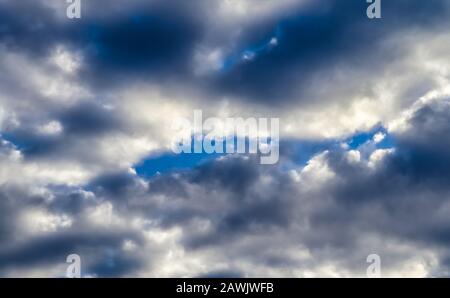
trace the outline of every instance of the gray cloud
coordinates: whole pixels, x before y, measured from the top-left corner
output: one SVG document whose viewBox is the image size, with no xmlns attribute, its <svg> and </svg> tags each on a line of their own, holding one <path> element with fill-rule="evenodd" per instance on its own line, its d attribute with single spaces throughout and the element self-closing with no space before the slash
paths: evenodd
<svg viewBox="0 0 450 298">
<path fill-rule="evenodd" d="M 84 276 L 182 276 L 235 277 L 258 276 L 365 276 L 365 257 L 373 252 L 381 255 L 386 276 L 448 276 L 450 158 L 448 152 L 450 136 L 448 41 L 449 4 L 442 0 L 420 1 L 395 0 L 383 2 L 383 20 L 368 21 L 365 14 L 366 1 L 291 1 L 285 8 L 280 2 L 243 0 L 239 3 L 219 1 L 131 1 L 125 8 L 122 1 L 89 1 L 81 20 L 70 21 L 64 17 L 65 5 L 28 1 L 0 1 L 0 110 L 0 276 L 63 276 L 65 256 L 74 252 L 82 255 Z M 171 117 L 182 115 L 199 105 L 218 113 L 261 115 L 268 111 L 285 116 L 283 127 L 295 131 L 282 140 L 280 164 L 262 167 L 255 156 L 224 156 L 191 168 L 143 178 L 132 168 L 154 152 L 165 152 Z M 371 139 L 354 148 L 344 142 L 362 128 L 372 129 L 376 123 L 393 141 L 386 150 Z M 303 140 L 295 137 L 311 127 L 324 133 L 322 138 Z M 392 122 L 406 120 L 398 129 Z"/>
</svg>

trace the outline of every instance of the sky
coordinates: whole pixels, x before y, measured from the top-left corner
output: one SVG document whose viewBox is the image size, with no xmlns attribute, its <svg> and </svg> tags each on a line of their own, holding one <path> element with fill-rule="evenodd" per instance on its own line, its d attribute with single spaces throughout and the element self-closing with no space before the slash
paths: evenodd
<svg viewBox="0 0 450 298">
<path fill-rule="evenodd" d="M 0 277 L 61 277 L 66 275 L 66 257 L 72 253 L 80 255 L 82 277 L 366 277 L 367 255 L 379 254 L 383 277 L 449 277 L 450 271 L 450 105 L 450 2 L 446 0 L 382 0 L 382 19 L 368 19 L 366 0 L 107 0 L 81 0 L 81 19 L 69 19 L 66 14 L 68 4 L 62 0 L 0 0 Z M 174 154 L 171 150 L 174 118 L 189 118 L 200 108 L 205 117 L 280 118 L 280 159 L 275 165 L 261 165 L 257 154 Z"/>
</svg>

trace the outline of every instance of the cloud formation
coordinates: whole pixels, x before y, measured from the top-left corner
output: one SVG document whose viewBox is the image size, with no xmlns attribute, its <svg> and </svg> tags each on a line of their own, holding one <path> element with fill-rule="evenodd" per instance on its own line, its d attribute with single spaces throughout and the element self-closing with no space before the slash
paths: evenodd
<svg viewBox="0 0 450 298">
<path fill-rule="evenodd" d="M 449 276 L 449 194 L 450 86 L 449 3 L 443 0 L 421 1 L 394 0 L 383 2 L 383 19 L 370 21 L 366 15 L 367 1 L 250 0 L 140 1 L 91 1 L 84 3 L 82 20 L 70 20 L 65 17 L 66 2 L 0 0 L 0 223 L 0 276 L 64 276 L 66 255 L 77 253 L 83 260 L 83 276 L 194 277 L 294 277 L 365 276 L 367 255 L 374 253 L 381 255 L 383 276 Z M 280 163 L 272 166 L 260 165 L 256 156 L 236 155 L 213 156 L 201 162 L 170 156 L 173 119 L 192 116 L 193 110 L 201 108 L 207 117 L 281 117 Z"/>
</svg>

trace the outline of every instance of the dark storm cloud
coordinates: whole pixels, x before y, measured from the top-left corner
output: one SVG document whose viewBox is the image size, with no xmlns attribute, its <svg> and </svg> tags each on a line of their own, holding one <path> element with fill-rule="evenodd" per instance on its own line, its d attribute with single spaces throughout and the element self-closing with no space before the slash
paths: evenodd
<svg viewBox="0 0 450 298">
<path fill-rule="evenodd" d="M 258 172 L 256 168 L 238 159 L 227 163 L 217 162 L 206 165 L 199 170 L 194 172 L 190 179 L 191 183 L 199 183 L 209 188 L 213 188 L 217 186 L 221 188 L 226 188 L 239 197 L 235 199 L 239 200 L 240 195 L 245 196 L 245 193 L 241 193 L 253 185 L 257 178 Z M 252 163 L 256 160 L 252 159 Z"/>
<path fill-rule="evenodd" d="M 174 176 L 168 175 L 156 178 L 150 181 L 148 200 L 141 201 L 138 207 L 149 212 L 156 218 L 159 218 L 162 225 L 170 227 L 188 223 L 195 218 L 210 218 L 215 226 L 214 233 L 199 236 L 191 235 L 187 236 L 185 240 L 186 245 L 193 248 L 225 241 L 231 237 L 234 238 L 243 233 L 251 233 L 262 228 L 279 227 L 285 227 L 290 223 L 292 198 L 289 192 L 293 190 L 286 175 L 273 168 L 261 170 L 257 158 L 244 159 L 237 156 L 232 158 L 210 162 L 191 171 Z M 260 191 L 261 185 L 255 185 L 265 175 L 270 175 L 273 180 L 267 191 Z M 171 201 L 167 206 L 153 203 L 151 197 L 165 194 Z M 207 190 L 205 194 L 201 195 L 192 192 L 191 187 Z"/>
<path fill-rule="evenodd" d="M 66 257 L 70 254 L 75 252 L 83 256 L 87 264 L 95 262 L 91 269 L 98 269 L 96 273 L 100 276 L 118 275 L 123 274 L 129 270 L 138 268 L 138 264 L 130 259 L 129 260 L 124 257 L 116 257 L 110 252 L 120 247 L 123 241 L 124 237 L 129 235 L 109 233 L 111 235 L 99 233 L 73 233 L 67 232 L 63 234 L 53 234 L 35 239 L 31 239 L 26 243 L 10 249 L 2 249 L 0 252 L 0 272 L 10 267 L 27 267 L 39 265 L 51 264 L 56 265 L 65 262 Z M 98 263 L 102 260 L 103 266 Z M 90 259 L 90 255 L 95 258 Z M 98 257 L 99 253 L 102 256 Z"/>
<path fill-rule="evenodd" d="M 203 165 L 190 172 L 157 177 L 150 181 L 149 193 L 130 204 L 128 211 L 138 206 L 135 211 L 158 219 L 162 226 L 188 226 L 194 219 L 207 219 L 213 227 L 205 234 L 186 228 L 182 244 L 189 250 L 223 247 L 257 235 L 286 235 L 284 246 L 291 242 L 304 244 L 315 257 L 331 258 L 340 262 L 343 267 L 363 270 L 359 262 L 374 249 L 384 252 L 387 261 L 392 266 L 403 259 L 397 254 L 391 255 L 380 246 L 360 248 L 359 239 L 366 234 L 374 234 L 410 244 L 414 247 L 445 248 L 450 240 L 450 221 L 443 210 L 448 210 L 450 195 L 450 172 L 447 165 L 446 140 L 450 138 L 449 125 L 450 106 L 447 101 L 424 106 L 416 111 L 409 121 L 410 129 L 396 135 L 396 150 L 381 161 L 375 169 L 369 169 L 366 163 L 350 163 L 346 156 L 347 152 L 337 148 L 330 149 L 324 161 L 339 177 L 322 184 L 316 191 L 308 191 L 301 188 L 286 174 L 275 167 L 261 168 L 256 160 L 237 157 L 224 159 Z M 295 264 L 289 256 L 265 255 L 265 249 L 241 251 L 241 256 L 269 264 Z M 151 198 L 167 195 L 165 203 L 161 205 Z M 293 228 L 307 224 L 309 228 L 305 230 Z M 203 189 L 202 193 L 192 192 L 192 189 Z M 356 251 L 353 257 L 348 256 L 348 251 Z M 271 177 L 270 181 L 263 183 L 264 177 Z M 273 247 L 273 243 L 265 242 L 266 247 Z"/>
<path fill-rule="evenodd" d="M 60 27 L 56 26 L 53 15 L 50 8 L 42 5 L 42 2 L 38 1 L 24 0 L 26 1 L 4 1 L 0 2 L 0 41 L 8 47 L 17 51 L 26 51 L 38 57 L 48 51 L 49 47 L 60 39 L 62 41 L 64 34 Z"/>
<path fill-rule="evenodd" d="M 168 71 L 186 72 L 193 46 L 200 34 L 197 21 L 176 8 L 172 10 L 166 8 L 162 10 L 152 8 L 133 12 L 133 14 L 114 20 L 103 23 L 96 20 L 84 25 L 87 36 L 91 35 L 91 39 L 82 42 L 87 47 L 87 62 L 96 75 L 105 75 L 109 77 L 108 73 L 119 75 L 123 72 L 142 73 L 154 78 L 173 75 Z"/>
<path fill-rule="evenodd" d="M 90 182 L 86 189 L 92 190 L 100 196 L 115 197 L 126 197 L 129 193 L 137 188 L 137 183 L 135 177 L 128 173 L 119 172 L 119 173 L 104 174 Z"/>
<path fill-rule="evenodd" d="M 0 194 L 0 241 L 5 244 L 10 238 L 13 233 L 14 227 L 13 220 L 17 214 L 17 211 L 20 206 L 4 193 L 6 192 L 3 188 Z"/>
<path fill-rule="evenodd" d="M 95 192 L 98 201 L 111 201 L 123 218 L 143 217 L 155 220 L 161 228 L 179 227 L 184 230 L 180 243 L 188 252 L 206 249 L 225 250 L 228 256 L 243 258 L 248 262 L 262 264 L 274 268 L 314 266 L 321 260 L 336 261 L 344 268 L 361 271 L 365 256 L 374 250 L 382 255 L 385 266 L 394 266 L 405 259 L 381 246 L 361 246 L 359 239 L 368 234 L 407 243 L 413 248 L 446 248 L 450 240 L 450 221 L 444 210 L 448 210 L 450 172 L 438 163 L 439 159 L 446 165 L 446 141 L 450 136 L 448 125 L 450 110 L 448 101 L 444 100 L 418 109 L 408 122 L 410 126 L 407 130 L 396 134 L 396 151 L 387 156 L 371 171 L 362 163 L 350 163 L 343 149 L 332 148 L 323 160 L 340 177 L 323 183 L 317 189 L 305 190 L 278 167 L 260 167 L 256 158 L 228 157 L 204 164 L 191 171 L 157 176 L 149 181 L 148 192 L 139 188 L 138 177 L 128 174 L 110 174 L 93 179 L 87 189 Z M 127 275 L 137 268 L 139 261 L 123 254 L 118 248 L 119 239 L 135 239 L 139 246 L 143 244 L 131 233 L 122 233 L 110 238 L 94 231 L 81 237 L 67 233 L 30 242 L 14 249 L 3 248 L 0 257 L 0 264 L 5 268 L 54 260 L 70 249 L 85 251 L 93 249 L 100 252 L 89 267 L 90 273 L 105 276 Z M 281 251 L 297 245 L 305 246 L 315 259 L 303 262 L 270 250 Z M 439 253 L 437 258 L 442 258 L 441 266 L 430 274 L 445 274 L 447 253 Z M 72 204 L 60 205 L 53 201 L 52 209 L 75 215 L 66 209 L 79 208 Z M 195 222 L 199 219 L 209 221 L 210 227 L 205 233 L 196 229 Z M 229 274 L 245 276 L 250 273 L 230 267 Z M 240 248 L 232 247 L 242 241 L 248 244 Z M 426 167 L 420 162 L 423 158 L 431 161 Z M 253 243 L 254 237 L 268 237 Z M 269 234 L 278 239 L 275 244 Z M 212 276 L 225 274 L 220 271 Z"/>
<path fill-rule="evenodd" d="M 450 157 L 448 153 L 448 148 L 450 148 L 450 118 L 450 109 L 448 100 L 423 107 L 416 112 L 411 120 L 412 129 L 398 139 L 401 154 L 392 162 L 400 172 L 411 174 L 417 181 L 436 180 L 440 181 L 442 185 L 448 184 L 450 176 Z"/>
<path fill-rule="evenodd" d="M 124 240 L 131 240 L 138 244 L 142 243 L 141 236 L 135 231 L 128 229 L 117 229 L 113 231 L 99 228 L 94 228 L 86 224 L 81 213 L 89 207 L 95 207 L 95 200 L 89 199 L 82 193 L 71 190 L 54 189 L 55 198 L 50 201 L 39 195 L 30 195 L 24 186 L 4 186 L 0 187 L 0 239 L 2 243 L 0 247 L 0 276 L 6 276 L 9 269 L 27 269 L 64 264 L 67 256 L 73 253 L 81 255 L 84 265 L 82 274 L 94 274 L 101 277 L 123 275 L 140 267 L 139 261 L 135 257 L 121 253 Z M 32 209 L 38 208 L 51 211 L 57 214 L 69 214 L 73 217 L 74 223 L 73 227 L 57 232 L 48 232 L 40 235 L 23 238 L 19 236 L 24 230 L 23 224 L 20 220 L 23 211 Z M 60 276 L 64 276 L 65 272 L 60 272 Z"/>
<path fill-rule="evenodd" d="M 194 76 L 193 59 L 196 48 L 207 42 L 206 33 L 211 25 L 207 22 L 209 15 L 216 7 L 208 1 L 157 1 L 150 4 L 138 1 L 122 12 L 116 9 L 117 2 L 105 7 L 102 1 L 90 1 L 82 19 L 74 21 L 57 19 L 54 12 L 36 1 L 8 1 L 0 4 L 0 14 L 4 15 L 0 39 L 10 47 L 39 57 L 58 44 L 64 44 L 83 53 L 85 61 L 81 76 L 87 84 L 111 88 L 134 79 L 158 82 L 176 82 L 209 89 L 212 96 L 237 95 L 252 101 L 260 101 L 273 104 L 287 102 L 313 96 L 314 90 L 309 89 L 313 82 L 333 80 L 333 71 L 343 68 L 363 71 L 369 68 L 372 74 L 382 70 L 384 66 L 401 57 L 403 53 L 396 48 L 383 48 L 381 42 L 395 34 L 417 28 L 426 29 L 445 24 L 448 19 L 448 5 L 445 0 L 417 1 L 393 0 L 382 3 L 383 21 L 369 20 L 366 15 L 367 3 L 361 0 L 335 1 L 317 1 L 265 19 L 257 19 L 248 24 L 243 25 L 241 37 L 234 41 L 233 49 L 223 61 L 225 69 L 218 73 L 199 78 Z M 273 48 L 256 53 L 254 60 L 243 62 L 241 55 L 276 36 L 278 45 Z M 223 44 L 225 48 L 230 49 L 230 44 Z M 217 19 L 219 26 L 222 20 Z M 104 14 L 96 12 L 104 10 Z"/>
<path fill-rule="evenodd" d="M 6 133 L 6 138 L 21 150 L 26 157 L 32 157 L 53 154 L 59 149 L 61 149 L 62 142 L 61 144 L 60 138 L 52 136 L 44 136 L 20 129 L 21 130 L 16 130 Z"/>
<path fill-rule="evenodd" d="M 82 212 L 88 208 L 95 207 L 97 201 L 87 198 L 86 193 L 82 192 L 78 190 L 69 188 L 64 186 L 60 187 L 54 186 L 53 189 L 54 199 L 49 203 L 47 205 L 48 210 L 57 214 L 68 214 L 74 216 L 79 216 Z"/>
<path fill-rule="evenodd" d="M 69 155 L 83 157 L 83 152 L 75 153 L 80 149 L 75 145 L 79 144 L 80 138 L 85 140 L 98 138 L 109 133 L 127 131 L 124 121 L 118 117 L 114 110 L 105 108 L 96 103 L 82 102 L 66 108 L 58 108 L 48 109 L 48 118 L 58 120 L 61 126 L 62 132 L 55 134 L 43 134 L 31 126 L 30 119 L 24 119 L 26 122 L 19 127 L 8 130 L 7 128 L 4 133 L 4 138 L 11 142 L 19 148 L 23 154 L 25 158 L 40 158 L 51 157 L 54 159 L 60 159 Z M 89 148 L 84 149 L 89 151 Z"/>
<path fill-rule="evenodd" d="M 0 251 L 6 244 L 10 244 L 16 236 L 16 233 L 19 228 L 17 223 L 17 219 L 23 209 L 27 207 L 30 208 L 43 205 L 43 200 L 41 197 L 33 195 L 29 195 L 26 190 L 19 187 L 11 186 L 5 183 L 6 184 L 0 185 L 0 242 L 5 245 L 0 246 Z"/>
<path fill-rule="evenodd" d="M 60 121 L 66 133 L 70 135 L 75 135 L 84 136 L 93 134 L 94 135 L 99 135 L 105 132 L 116 130 L 122 126 L 120 120 L 113 110 L 109 110 L 96 104 L 88 103 L 82 103 L 76 106 L 71 107 L 65 111 L 63 111 L 60 117 Z"/>
<path fill-rule="evenodd" d="M 244 36 L 240 41 L 236 51 L 241 55 L 246 51 L 252 51 L 252 47 L 273 37 L 277 38 L 278 45 L 272 49 L 261 53 L 257 53 L 252 61 L 240 61 L 218 76 L 214 82 L 218 92 L 246 97 L 251 100 L 262 101 L 272 104 L 310 99 L 314 94 L 310 88 L 316 81 L 333 82 L 334 71 L 347 69 L 360 70 L 369 70 L 373 76 L 383 69 L 385 65 L 400 58 L 404 54 L 394 47 L 388 49 L 382 47 L 382 42 L 399 32 L 408 33 L 407 29 L 425 28 L 442 25 L 448 20 L 449 13 L 447 1 L 406 1 L 402 0 L 384 1 L 382 6 L 383 20 L 368 20 L 366 14 L 367 2 L 359 0 L 349 0 L 347 1 L 314 1 L 306 7 L 286 13 L 278 18 L 257 21 L 252 27 L 244 29 Z M 363 83 L 352 82 L 361 85 L 355 89 L 362 88 Z"/>
<path fill-rule="evenodd" d="M 335 152 L 328 157 L 330 164 L 345 180 L 342 197 L 353 201 L 360 202 L 371 198 L 378 201 L 386 197 L 386 193 L 406 194 L 415 189 L 427 189 L 431 192 L 447 191 L 450 180 L 450 161 L 448 153 L 450 130 L 450 108 L 448 99 L 426 105 L 417 110 L 409 121 L 410 128 L 404 132 L 395 135 L 395 152 L 387 157 L 376 172 L 365 172 L 361 165 L 350 165 L 341 152 Z"/>
<path fill-rule="evenodd" d="M 417 241 L 423 245 L 427 244 L 446 247 L 450 239 L 449 227 L 450 221 L 445 214 L 450 200 L 450 164 L 448 156 L 448 141 L 450 137 L 449 124 L 450 106 L 448 100 L 426 105 L 416 111 L 409 121 L 410 127 L 407 131 L 397 134 L 395 152 L 387 156 L 375 170 L 369 171 L 361 165 L 349 164 L 342 152 L 334 152 L 328 156 L 328 164 L 340 177 L 337 182 L 327 186 L 323 191 L 333 195 L 334 200 L 320 210 L 311 215 L 311 221 L 318 226 L 327 226 L 333 223 L 338 227 L 349 226 L 356 221 L 361 220 L 358 226 L 362 229 L 379 231 L 387 235 L 393 235 L 401 239 Z M 342 229 L 338 234 L 342 236 Z"/>
<path fill-rule="evenodd" d="M 195 42 L 202 36 L 202 19 L 195 15 L 201 1 L 163 1 L 147 4 L 143 1 L 136 1 L 130 5 L 133 9 L 111 10 L 111 14 L 102 15 L 102 10 L 108 12 L 110 7 L 117 6 L 117 1 L 106 6 L 104 1 L 89 1 L 86 5 L 82 19 L 73 21 L 63 17 L 59 19 L 54 11 L 39 1 L 8 1 L 0 3 L 0 41 L 9 48 L 27 53 L 38 59 L 47 56 L 54 47 L 61 44 L 83 52 L 85 67 L 81 75 L 87 84 L 99 83 L 104 86 L 111 88 L 131 74 L 135 78 L 156 79 L 186 72 Z M 65 14 L 65 6 L 61 5 L 61 8 Z"/>
</svg>

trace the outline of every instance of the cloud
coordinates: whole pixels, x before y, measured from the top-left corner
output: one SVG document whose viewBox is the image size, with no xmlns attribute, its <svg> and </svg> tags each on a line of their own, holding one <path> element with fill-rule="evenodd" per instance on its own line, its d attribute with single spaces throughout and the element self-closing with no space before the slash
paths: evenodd
<svg viewBox="0 0 450 298">
<path fill-rule="evenodd" d="M 435 146 L 434 134 L 421 134 L 422 138 L 411 137 L 409 133 L 426 130 L 431 125 L 440 138 L 448 134 L 447 116 L 450 112 L 448 101 L 442 100 L 426 106 L 416 112 L 410 120 L 411 129 L 396 135 L 396 147 L 370 168 L 368 159 L 350 160 L 346 157 L 349 151 L 337 147 L 318 154 L 305 165 L 288 171 L 278 167 L 260 167 L 256 158 L 236 156 L 223 157 L 187 172 L 157 176 L 146 183 L 132 173 L 100 177 L 92 182 L 86 191 L 74 193 L 68 197 L 55 198 L 46 208 L 55 212 L 71 214 L 74 224 L 92 226 L 86 236 L 75 236 L 73 249 L 115 250 L 105 255 L 120 258 L 111 262 L 132 271 L 106 271 L 108 261 L 91 266 L 96 274 L 107 276 L 117 274 L 176 275 L 182 273 L 191 276 L 209 275 L 213 272 L 239 272 L 240 276 L 363 276 L 365 256 L 374 252 L 382 256 L 386 275 L 428 275 L 448 269 L 439 261 L 448 258 L 444 249 L 448 241 L 445 232 L 448 222 L 446 216 L 449 174 L 445 165 L 445 151 Z M 139 253 L 134 260 L 126 258 L 118 251 L 123 239 L 133 239 L 134 249 L 147 249 L 157 241 L 169 249 L 166 253 L 159 252 L 163 266 L 173 266 L 174 258 L 166 258 L 171 251 L 184 251 L 175 260 L 187 259 L 177 270 L 163 272 L 152 266 L 152 260 Z M 38 260 L 47 260 L 34 243 L 30 245 L 30 253 L 22 243 L 21 249 L 3 253 L 10 262 L 3 267 L 12 266 L 17 258 L 23 258 L 24 265 L 32 266 L 35 254 Z M 79 237 L 100 237 L 93 232 L 109 234 L 103 225 L 125 231 L 130 228 L 135 231 L 130 234 L 118 234 L 115 242 L 101 241 L 101 246 Z M 69 233 L 59 231 L 63 248 L 46 252 L 54 259 L 72 248 Z M 185 273 L 182 267 L 195 260 L 207 267 L 195 266 Z M 40 237 L 42 250 L 54 246 L 52 240 Z M 157 231 L 165 235 L 162 239 L 150 237 Z M 418 170 L 422 160 L 429 160 L 426 168 Z M 444 165 L 440 167 L 432 161 L 437 159 Z M 212 257 L 219 266 L 211 267 Z"/>
<path fill-rule="evenodd" d="M 448 276 L 449 210 L 449 145 L 450 85 L 448 3 L 442 0 L 422 1 L 391 0 L 383 3 L 382 20 L 368 20 L 366 14 L 367 2 L 358 0 L 338 1 L 205 0 L 185 1 L 109 1 L 106 7 L 99 1 L 85 1 L 82 20 L 67 20 L 64 2 L 26 1 L 0 1 L 0 220 L 0 276 L 64 276 L 66 255 L 77 252 L 82 258 L 84 276 L 190 277 L 206 276 L 261 277 L 365 276 L 367 254 L 381 255 L 383 276 Z M 193 109 L 202 108 L 204 117 L 280 117 L 281 129 L 280 164 L 272 166 L 260 166 L 257 156 L 234 155 L 216 156 L 198 163 L 181 156 L 182 170 L 170 169 L 167 154 L 172 140 L 174 119 L 192 117 Z M 162 162 L 167 171 L 145 175 L 138 168 L 144 163 L 155 169 Z"/>
</svg>

